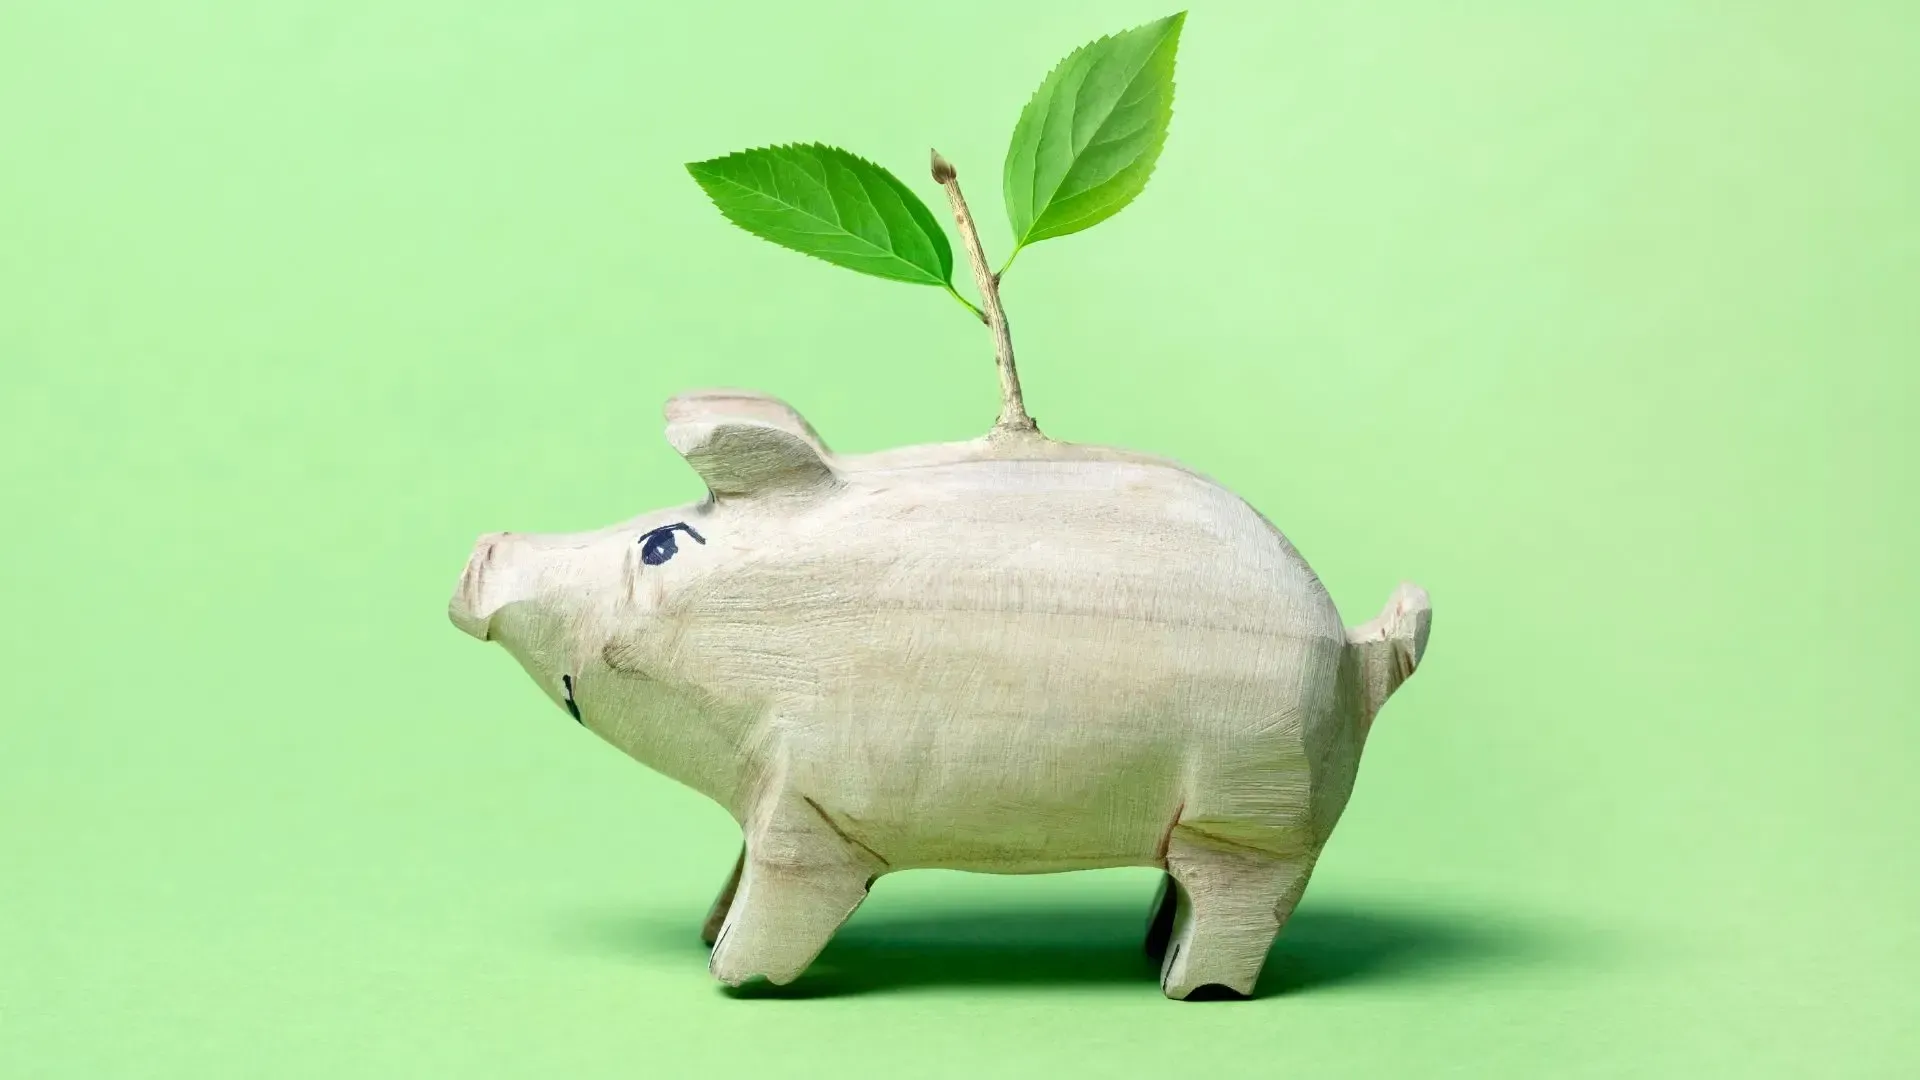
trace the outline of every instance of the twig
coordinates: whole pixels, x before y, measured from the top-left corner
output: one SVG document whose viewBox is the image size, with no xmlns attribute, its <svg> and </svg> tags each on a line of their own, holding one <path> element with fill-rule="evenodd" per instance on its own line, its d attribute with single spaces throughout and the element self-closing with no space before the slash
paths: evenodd
<svg viewBox="0 0 1920 1080">
<path fill-rule="evenodd" d="M 1040 433 L 1037 424 L 1026 412 L 1015 364 L 1008 324 L 998 293 L 998 275 L 990 270 L 974 223 L 957 181 L 957 171 L 936 150 L 931 155 L 932 177 L 945 188 L 969 259 L 985 312 L 986 321 L 993 334 L 1003 402 L 995 433 Z"/>
<path fill-rule="evenodd" d="M 945 287 L 947 292 L 983 324 L 988 324 L 987 315 L 977 307 L 962 296 L 950 284 Z"/>
</svg>

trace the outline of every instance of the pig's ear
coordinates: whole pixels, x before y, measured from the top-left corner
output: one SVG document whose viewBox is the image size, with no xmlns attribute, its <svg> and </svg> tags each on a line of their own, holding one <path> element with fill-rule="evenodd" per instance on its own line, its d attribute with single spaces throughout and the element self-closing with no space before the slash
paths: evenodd
<svg viewBox="0 0 1920 1080">
<path fill-rule="evenodd" d="M 723 388 L 684 391 L 670 399 L 665 406 L 665 419 L 670 424 L 703 421 L 737 420 L 761 423 L 789 431 L 813 444 L 824 458 L 830 455 L 829 449 L 811 425 L 794 409 L 781 399 L 757 391 Z"/>
<path fill-rule="evenodd" d="M 716 497 L 723 499 L 824 492 L 838 482 L 819 445 L 783 425 L 742 418 L 710 419 L 700 418 L 668 423 L 667 440 L 685 457 Z"/>
</svg>

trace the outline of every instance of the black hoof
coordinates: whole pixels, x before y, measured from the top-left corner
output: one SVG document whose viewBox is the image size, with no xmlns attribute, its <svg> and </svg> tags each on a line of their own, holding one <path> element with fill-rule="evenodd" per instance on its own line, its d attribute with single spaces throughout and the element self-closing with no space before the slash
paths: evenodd
<svg viewBox="0 0 1920 1080">
<path fill-rule="evenodd" d="M 1227 1001 L 1248 1000 L 1249 996 L 1240 993 L 1222 984 L 1205 984 L 1193 990 L 1182 1000 L 1191 1001 Z"/>
</svg>

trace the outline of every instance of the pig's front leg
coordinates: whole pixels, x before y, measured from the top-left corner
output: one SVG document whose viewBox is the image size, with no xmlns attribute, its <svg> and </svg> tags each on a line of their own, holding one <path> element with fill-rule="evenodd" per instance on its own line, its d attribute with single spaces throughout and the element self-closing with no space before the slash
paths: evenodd
<svg viewBox="0 0 1920 1080">
<path fill-rule="evenodd" d="M 746 850 L 744 846 L 730 875 L 714 902 L 702 927 L 701 940 L 709 947 L 713 946 L 729 912 L 740 883 L 746 858 Z"/>
<path fill-rule="evenodd" d="M 850 837 L 819 805 L 803 797 L 783 796 L 748 834 L 739 883 L 718 933 L 709 966 L 714 977 L 733 987 L 759 976 L 778 986 L 792 982 L 809 966 L 866 895 L 874 879 L 888 868 L 883 858 Z"/>
</svg>

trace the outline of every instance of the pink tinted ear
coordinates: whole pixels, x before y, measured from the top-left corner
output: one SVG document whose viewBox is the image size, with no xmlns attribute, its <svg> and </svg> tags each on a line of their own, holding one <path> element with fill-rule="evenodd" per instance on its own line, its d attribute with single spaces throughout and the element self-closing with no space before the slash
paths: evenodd
<svg viewBox="0 0 1920 1080">
<path fill-rule="evenodd" d="M 828 447 L 806 420 L 788 404 L 773 396 L 755 391 L 726 388 L 711 388 L 685 392 L 670 399 L 665 407 L 665 419 L 669 425 L 693 422 L 747 421 L 780 429 L 795 435 L 814 446 L 823 458 L 831 455 Z"/>
</svg>

